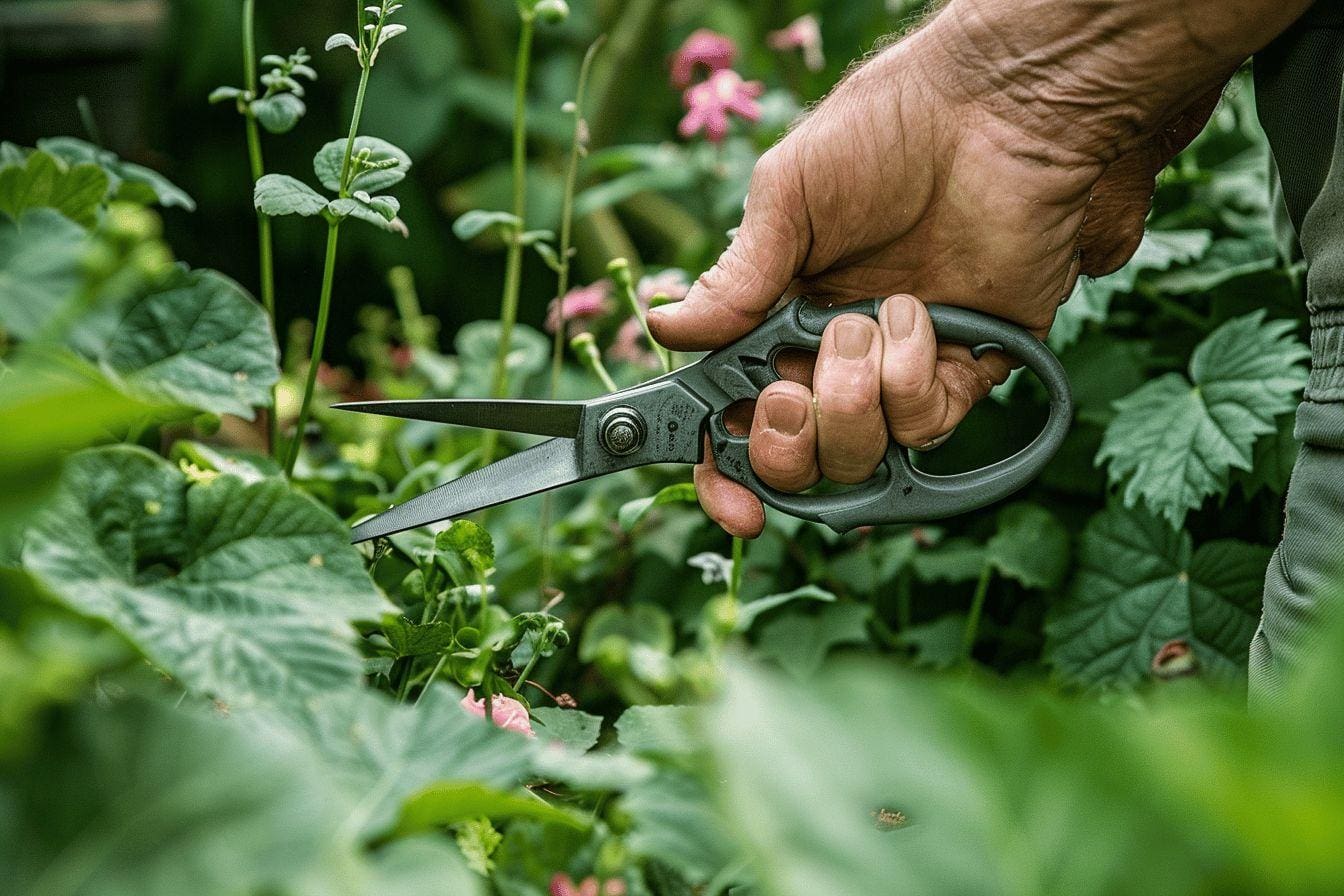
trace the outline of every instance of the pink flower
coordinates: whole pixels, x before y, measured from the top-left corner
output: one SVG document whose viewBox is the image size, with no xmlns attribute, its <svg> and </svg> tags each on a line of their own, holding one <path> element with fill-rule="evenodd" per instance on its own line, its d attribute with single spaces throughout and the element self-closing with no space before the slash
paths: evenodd
<svg viewBox="0 0 1344 896">
<path fill-rule="evenodd" d="M 670 268 L 656 274 L 643 276 L 638 283 L 636 290 L 641 307 L 647 310 L 652 299 L 658 295 L 663 295 L 675 302 L 685 298 L 690 288 L 685 272 L 677 268 Z"/>
<path fill-rule="evenodd" d="M 524 734 L 530 737 L 535 737 L 526 707 L 519 701 L 506 696 L 494 695 L 491 699 L 492 718 L 494 724 L 502 729 Z M 485 699 L 477 700 L 473 689 L 469 689 L 460 704 L 466 711 L 480 718 L 485 718 Z"/>
<path fill-rule="evenodd" d="M 600 886 L 597 877 L 591 876 L 586 878 L 579 884 L 575 884 L 567 874 L 557 873 L 552 877 L 549 887 L 549 896 L 600 896 L 626 896 L 627 890 L 624 882 L 618 878 L 610 879 Z"/>
<path fill-rule="evenodd" d="M 564 295 L 558 302 L 552 301 L 549 307 L 545 326 L 547 331 L 553 333 L 559 328 L 562 315 L 567 326 L 579 322 L 588 321 L 601 316 L 608 311 L 608 299 L 612 284 L 608 279 L 602 279 L 587 286 L 573 289 Z"/>
<path fill-rule="evenodd" d="M 709 142 L 719 143 L 726 137 L 729 129 L 729 112 L 752 122 L 759 120 L 762 111 L 756 100 L 764 90 L 760 81 L 745 81 L 730 68 L 714 72 L 707 80 L 688 89 L 683 98 L 688 111 L 679 124 L 678 129 L 683 138 L 689 138 L 703 129 Z"/>
<path fill-rule="evenodd" d="M 650 348 L 639 320 L 631 316 L 619 328 L 607 353 L 608 359 L 645 367 L 655 367 L 658 363 L 657 357 Z"/>
<path fill-rule="evenodd" d="M 674 55 L 671 64 L 671 82 L 677 89 L 686 89 L 694 80 L 696 65 L 704 65 L 712 72 L 730 68 L 736 56 L 737 48 L 733 41 L 726 36 L 707 29 L 700 29 L 690 34 Z"/>
<path fill-rule="evenodd" d="M 805 66 L 812 71 L 820 71 L 825 65 L 819 21 L 814 14 L 804 14 L 783 29 L 769 33 L 766 39 L 768 46 L 778 51 L 801 50 Z"/>
</svg>

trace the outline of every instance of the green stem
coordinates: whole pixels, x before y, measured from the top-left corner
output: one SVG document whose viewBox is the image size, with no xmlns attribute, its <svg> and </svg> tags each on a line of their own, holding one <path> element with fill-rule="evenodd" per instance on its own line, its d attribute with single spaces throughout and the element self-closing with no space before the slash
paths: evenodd
<svg viewBox="0 0 1344 896">
<path fill-rule="evenodd" d="M 433 350 L 433 322 L 424 315 L 418 297 L 412 272 L 409 268 L 399 265 L 389 270 L 387 277 L 402 326 L 403 336 L 407 345 L 414 349 Z"/>
<path fill-rule="evenodd" d="M 912 615 L 912 593 L 911 570 L 907 566 L 899 573 L 896 585 L 896 610 L 898 629 L 903 632 L 910 628 Z"/>
<path fill-rule="evenodd" d="M 603 364 L 600 353 L 591 334 L 582 332 L 571 341 L 571 348 L 575 353 L 581 364 L 596 376 L 607 392 L 617 392 L 617 387 Z"/>
<path fill-rule="evenodd" d="M 584 93 L 592 61 L 605 37 L 599 36 L 588 48 L 581 65 L 577 83 L 574 104 L 574 126 L 564 187 L 558 250 L 557 290 L 556 295 L 557 322 L 553 336 L 549 399 L 556 400 L 563 361 L 563 352 L 567 326 L 564 314 L 563 298 L 569 289 L 574 198 L 579 164 L 584 148 Z M 550 531 L 554 498 L 550 491 L 543 496 L 540 521 L 540 588 L 543 594 L 551 579 L 552 563 Z"/>
<path fill-rule="evenodd" d="M 339 195 L 343 198 L 348 197 L 351 177 L 351 170 L 354 147 L 354 142 L 358 134 L 358 129 L 362 114 L 366 92 L 372 65 L 362 63 L 360 79 L 358 85 L 342 166 Z M 376 45 L 377 31 L 370 40 L 370 46 Z M 382 31 L 380 25 L 378 31 Z"/>
<path fill-rule="evenodd" d="M 1162 295 L 1151 289 L 1143 288 L 1138 291 L 1147 300 L 1171 316 L 1188 324 L 1202 331 L 1207 331 L 1211 326 L 1210 321 L 1196 312 Z"/>
<path fill-rule="evenodd" d="M 511 346 L 512 331 L 516 320 L 520 287 L 523 246 L 518 237 L 525 231 L 526 173 L 526 96 L 535 18 L 530 12 L 521 15 L 519 44 L 515 68 L 512 155 L 513 213 L 518 221 L 517 229 L 509 242 L 504 287 L 501 301 L 499 342 L 495 361 L 491 393 L 493 397 L 503 397 L 507 391 L 507 361 Z M 482 454 L 482 465 L 492 462 L 498 438 L 496 430 L 486 432 Z"/>
<path fill-rule="evenodd" d="M 445 653 L 437 662 L 423 686 L 415 701 L 416 706 L 429 690 L 447 661 L 447 656 Z"/>
<path fill-rule="evenodd" d="M 962 651 L 962 661 L 969 661 L 977 637 L 978 629 L 989 587 L 993 574 L 993 567 L 987 562 L 982 569 L 976 585 L 963 634 Z"/>
<path fill-rule="evenodd" d="M 729 582 L 729 596 L 735 599 L 739 598 L 742 575 L 745 544 L 744 538 L 734 537 L 732 544 L 732 563 Z"/>
<path fill-rule="evenodd" d="M 270 217 L 257 211 L 257 219 L 260 297 L 271 323 L 275 327 L 275 297 L 272 231 Z M 255 0 L 244 0 L 242 29 L 244 73 L 244 88 L 250 97 L 257 96 L 257 77 L 255 43 Z M 258 124 L 249 107 L 244 116 L 251 178 L 254 184 L 264 175 L 264 164 Z M 267 417 L 268 443 L 273 452 L 277 443 L 276 386 L 272 385 Z"/>
<path fill-rule="evenodd" d="M 322 283 L 320 292 L 318 313 L 314 331 L 307 376 L 294 436 L 290 446 L 284 469 L 286 476 L 291 476 L 302 444 L 318 370 L 322 355 L 329 316 L 340 221 L 329 221 Z"/>
</svg>

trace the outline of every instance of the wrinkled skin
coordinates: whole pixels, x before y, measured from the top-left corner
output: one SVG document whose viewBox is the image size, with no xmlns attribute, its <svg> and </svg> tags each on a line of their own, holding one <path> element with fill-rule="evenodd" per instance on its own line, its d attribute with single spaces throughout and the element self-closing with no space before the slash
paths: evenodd
<svg viewBox="0 0 1344 896">
<path fill-rule="evenodd" d="M 1154 113 L 1140 103 L 1108 107 L 1105 65 L 1084 75 L 1073 62 L 1024 59 L 977 14 L 996 4 L 955 1 L 922 30 L 881 52 L 852 73 L 777 145 L 761 158 L 754 172 L 742 226 L 731 246 L 682 301 L 649 314 L 654 337 L 679 350 L 707 350 L 726 344 L 759 324 L 783 296 L 802 294 L 838 301 L 887 296 L 878 322 L 858 315 L 838 317 L 827 329 L 814 368 L 796 362 L 781 371 L 788 379 L 764 389 L 750 417 L 750 458 L 758 476 L 777 489 L 800 491 L 824 476 L 841 484 L 864 481 L 880 463 L 890 437 L 909 447 L 926 447 L 946 436 L 1011 368 L 998 352 L 975 359 L 965 347 L 937 344 L 923 302 L 968 306 L 1012 320 L 1043 338 L 1079 275 L 1101 275 L 1119 268 L 1139 246 L 1157 172 L 1202 129 L 1237 61 L 1209 60 L 1198 78 L 1149 102 L 1175 111 Z M 754 538 L 764 527 L 763 507 L 754 494 L 718 473 L 709 454 L 694 474 L 701 501 L 708 514 L 732 535 Z"/>
</svg>

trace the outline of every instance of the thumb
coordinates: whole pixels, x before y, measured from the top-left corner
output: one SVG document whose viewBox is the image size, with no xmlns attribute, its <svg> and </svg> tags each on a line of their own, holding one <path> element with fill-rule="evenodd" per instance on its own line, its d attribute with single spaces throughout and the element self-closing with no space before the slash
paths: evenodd
<svg viewBox="0 0 1344 896">
<path fill-rule="evenodd" d="M 744 217 L 735 238 L 713 267 L 700 277 L 682 301 L 651 309 L 647 320 L 653 336 L 666 347 L 683 351 L 711 350 L 728 343 L 759 325 L 787 290 L 808 251 L 810 236 L 804 223 L 807 219 L 799 173 L 791 154 L 781 156 L 782 144 L 763 155 L 753 170 Z"/>
</svg>

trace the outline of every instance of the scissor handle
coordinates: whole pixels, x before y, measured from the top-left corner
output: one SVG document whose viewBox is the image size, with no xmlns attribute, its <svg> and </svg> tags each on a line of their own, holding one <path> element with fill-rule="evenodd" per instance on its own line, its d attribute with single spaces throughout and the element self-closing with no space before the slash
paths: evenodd
<svg viewBox="0 0 1344 896">
<path fill-rule="evenodd" d="M 1009 457 L 979 469 L 950 475 L 933 475 L 914 469 L 906 448 L 891 440 L 880 467 L 868 481 L 847 490 L 822 494 L 793 494 L 772 489 L 756 476 L 749 461 L 747 437 L 729 433 L 721 411 L 710 416 L 708 427 L 711 448 L 719 471 L 755 492 L 766 504 L 793 516 L 822 523 L 841 533 L 859 526 L 924 521 L 948 517 L 989 505 L 1021 489 L 1054 457 L 1067 433 L 1074 412 L 1068 378 L 1060 362 L 1045 345 L 1021 327 L 989 315 L 954 306 L 932 304 L 927 306 L 938 340 L 966 345 L 978 356 L 985 350 L 1000 350 L 1024 364 L 1041 380 L 1049 395 L 1050 411 L 1042 431 L 1028 446 Z M 829 307 L 816 306 L 801 297 L 737 342 L 704 359 L 707 374 L 733 399 L 754 398 L 766 385 L 780 378 L 773 361 L 784 347 L 818 350 L 827 324 L 841 314 L 860 313 L 876 319 L 882 300 L 876 299 Z"/>
</svg>

